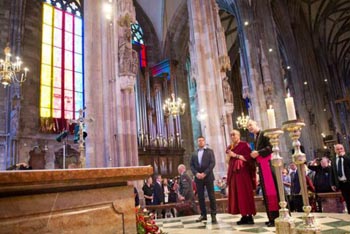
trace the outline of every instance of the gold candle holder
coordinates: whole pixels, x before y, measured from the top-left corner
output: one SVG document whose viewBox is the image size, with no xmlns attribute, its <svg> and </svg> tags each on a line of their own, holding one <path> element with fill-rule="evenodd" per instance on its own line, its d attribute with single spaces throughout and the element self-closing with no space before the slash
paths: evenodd
<svg viewBox="0 0 350 234">
<path fill-rule="evenodd" d="M 306 177 L 306 172 L 304 164 L 306 162 L 306 158 L 305 154 L 301 151 L 300 147 L 301 145 L 299 140 L 301 133 L 302 128 L 305 126 L 305 123 L 299 120 L 293 120 L 291 121 L 287 121 L 283 123 L 283 130 L 288 131 L 291 138 L 293 142 L 294 152 L 292 156 L 293 161 L 296 165 L 298 170 L 299 180 L 303 201 L 303 206 L 304 213 L 303 220 L 304 222 L 296 227 L 297 234 L 298 233 L 317 234 L 321 233 L 319 228 L 316 223 L 315 217 L 311 212 L 311 207 L 309 203 L 307 188 Z"/>
<path fill-rule="evenodd" d="M 279 216 L 275 221 L 276 231 L 277 234 L 284 234 L 286 233 L 293 234 L 295 230 L 295 226 L 294 219 L 290 216 L 289 211 L 286 207 L 287 207 L 287 203 L 285 199 L 284 187 L 282 179 L 283 159 L 279 153 L 280 149 L 279 148 L 279 136 L 283 134 L 283 131 L 279 128 L 272 129 L 266 129 L 264 135 L 268 137 L 272 146 L 273 156 L 271 160 L 272 164 L 275 169 L 276 178 L 277 180 L 278 192 L 280 200 L 279 205 L 280 205 Z"/>
</svg>

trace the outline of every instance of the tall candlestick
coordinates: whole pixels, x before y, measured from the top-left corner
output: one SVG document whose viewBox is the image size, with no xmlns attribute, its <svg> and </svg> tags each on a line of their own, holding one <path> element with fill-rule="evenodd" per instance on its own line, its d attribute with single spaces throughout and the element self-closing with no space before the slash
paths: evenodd
<svg viewBox="0 0 350 234">
<path fill-rule="evenodd" d="M 271 129 L 276 128 L 276 125 L 275 112 L 271 105 L 270 104 L 270 108 L 267 110 L 268 122 L 269 129 Z"/>
<path fill-rule="evenodd" d="M 296 117 L 296 113 L 295 108 L 294 101 L 293 97 L 290 96 L 289 90 L 288 89 L 287 98 L 285 98 L 285 102 L 287 111 L 288 120 L 294 120 L 298 119 Z"/>
</svg>

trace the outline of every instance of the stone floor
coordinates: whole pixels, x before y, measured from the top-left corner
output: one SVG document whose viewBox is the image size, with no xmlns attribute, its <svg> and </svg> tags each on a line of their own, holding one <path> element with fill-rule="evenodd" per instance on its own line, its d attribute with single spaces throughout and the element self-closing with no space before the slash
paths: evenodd
<svg viewBox="0 0 350 234">
<path fill-rule="evenodd" d="M 195 221 L 199 215 L 174 218 L 162 219 L 155 220 L 156 222 L 163 231 L 170 234 L 217 234 L 235 233 L 236 234 L 243 233 L 247 234 L 248 233 L 275 233 L 275 227 L 270 228 L 266 227 L 264 223 L 267 219 L 265 213 L 259 213 L 254 217 L 255 225 L 245 225 L 239 226 L 235 223 L 240 219 L 240 215 L 221 214 L 217 214 L 218 224 L 211 225 L 210 215 L 208 215 L 208 222 L 195 223 Z M 350 234 L 350 214 L 324 213 L 314 213 L 317 222 L 322 231 L 321 234 Z M 300 213 L 293 213 L 292 215 L 295 219 L 296 226 L 302 222 L 301 216 L 304 214 Z"/>
</svg>

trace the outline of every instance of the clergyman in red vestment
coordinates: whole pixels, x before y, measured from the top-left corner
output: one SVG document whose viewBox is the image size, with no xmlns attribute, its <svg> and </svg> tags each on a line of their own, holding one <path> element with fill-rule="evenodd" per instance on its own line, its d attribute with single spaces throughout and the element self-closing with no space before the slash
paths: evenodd
<svg viewBox="0 0 350 234">
<path fill-rule="evenodd" d="M 251 152 L 251 157 L 255 159 L 258 164 L 259 170 L 260 185 L 262 189 L 266 211 L 269 220 L 265 224 L 269 227 L 275 226 L 275 218 L 279 217 L 278 192 L 273 166 L 271 164 L 272 150 L 272 146 L 270 142 L 268 137 L 264 136 L 264 131 L 260 130 L 258 126 L 256 121 L 250 119 L 247 127 L 249 132 L 253 133 L 255 137 L 254 146 L 255 149 Z"/>
<path fill-rule="evenodd" d="M 237 222 L 238 225 L 247 224 L 254 224 L 253 215 L 255 215 L 256 211 L 254 199 L 254 191 L 256 184 L 256 174 L 254 161 L 252 157 L 250 156 L 251 150 L 248 143 L 240 140 L 240 132 L 236 130 L 232 130 L 230 134 L 232 143 L 227 147 L 226 152 L 226 160 L 228 163 L 227 184 L 229 189 L 228 192 L 228 213 L 233 214 L 242 214 L 241 220 Z"/>
</svg>

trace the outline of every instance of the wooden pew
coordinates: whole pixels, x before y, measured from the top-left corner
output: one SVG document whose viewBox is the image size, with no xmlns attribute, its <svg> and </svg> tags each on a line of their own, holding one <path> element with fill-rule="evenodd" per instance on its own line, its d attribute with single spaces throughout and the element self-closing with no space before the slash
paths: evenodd
<svg viewBox="0 0 350 234">
<path fill-rule="evenodd" d="M 317 196 L 321 199 L 322 207 L 322 212 L 325 213 L 342 213 L 344 209 L 343 203 L 341 201 L 341 196 L 342 198 L 341 192 L 332 192 L 328 193 L 318 193 Z"/>
</svg>

